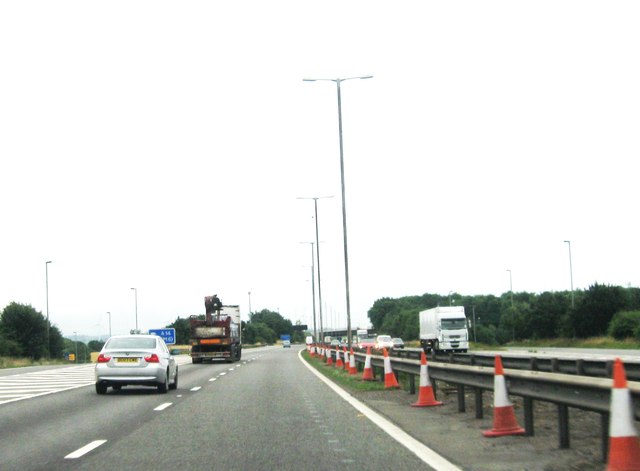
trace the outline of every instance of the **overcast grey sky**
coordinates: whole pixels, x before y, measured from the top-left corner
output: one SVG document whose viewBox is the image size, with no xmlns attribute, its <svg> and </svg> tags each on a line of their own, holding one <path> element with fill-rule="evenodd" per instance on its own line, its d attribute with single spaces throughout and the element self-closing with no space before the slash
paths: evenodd
<svg viewBox="0 0 640 471">
<path fill-rule="evenodd" d="M 134 291 L 137 287 L 139 327 L 144 330 L 161 327 L 178 317 L 204 312 L 203 296 L 217 293 L 225 304 L 239 304 L 245 320 L 250 309 L 271 309 L 294 321 L 312 324 L 310 246 L 299 242 L 314 241 L 313 202 L 297 197 L 334 196 L 318 202 L 325 325 L 346 325 L 336 88 L 333 82 L 302 82 L 304 77 L 327 78 L 373 75 L 374 79 L 343 82 L 342 99 L 352 327 L 368 325 L 367 311 L 376 299 L 428 293 L 499 294 L 509 291 L 509 268 L 515 291 L 557 291 L 570 289 L 568 239 L 572 247 L 574 288 L 585 289 L 594 282 L 639 287 L 637 159 L 640 153 L 640 3 L 636 1 L 299 1 L 4 1 L 0 10 L 0 309 L 15 300 L 46 313 L 45 262 L 49 259 L 49 310 L 51 321 L 66 334 L 106 335 L 110 311 L 115 335 L 135 327 Z"/>
</svg>

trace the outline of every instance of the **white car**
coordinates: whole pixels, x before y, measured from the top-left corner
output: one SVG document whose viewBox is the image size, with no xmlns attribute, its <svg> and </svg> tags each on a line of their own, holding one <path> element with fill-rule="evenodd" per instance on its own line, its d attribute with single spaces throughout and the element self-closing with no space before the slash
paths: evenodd
<svg viewBox="0 0 640 471">
<path fill-rule="evenodd" d="M 375 348 L 379 350 L 384 349 L 382 348 L 391 349 L 393 348 L 393 343 L 392 339 L 390 335 L 378 335 L 376 338 Z"/>
<path fill-rule="evenodd" d="M 160 393 L 166 393 L 168 389 L 176 389 L 178 384 L 178 367 L 175 359 L 171 354 L 164 341 L 161 337 L 154 335 L 124 335 L 111 337 L 105 344 L 98 357 L 95 369 L 95 386 L 97 394 L 106 394 L 108 386 L 117 391 L 128 385 L 155 386 Z"/>
</svg>

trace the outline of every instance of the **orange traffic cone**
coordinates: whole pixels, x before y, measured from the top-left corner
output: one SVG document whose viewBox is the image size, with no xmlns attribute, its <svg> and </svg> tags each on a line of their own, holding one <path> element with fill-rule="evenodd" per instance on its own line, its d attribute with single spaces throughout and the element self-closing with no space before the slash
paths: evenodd
<svg viewBox="0 0 640 471">
<path fill-rule="evenodd" d="M 520 427 L 516 419 L 513 404 L 508 400 L 506 385 L 502 363 L 500 356 L 495 356 L 495 362 L 494 385 L 494 420 L 493 429 L 482 432 L 485 437 L 492 437 L 510 435 L 521 435 L 525 433 L 524 429 Z"/>
<path fill-rule="evenodd" d="M 356 375 L 357 373 L 357 368 L 353 348 L 350 349 L 349 364 L 349 375 Z"/>
<path fill-rule="evenodd" d="M 315 347 L 313 345 L 309 344 L 308 347 L 308 351 L 311 358 L 314 358 L 315 356 Z"/>
<path fill-rule="evenodd" d="M 365 381 L 373 381 L 374 379 L 371 361 L 371 347 L 367 347 L 367 349 L 364 366 L 362 378 L 361 379 Z"/>
<path fill-rule="evenodd" d="M 344 369 L 347 370 L 348 370 L 349 364 L 349 353 L 346 347 L 347 346 L 343 347 L 344 365 Z"/>
<path fill-rule="evenodd" d="M 640 446 L 636 429 L 635 430 L 632 404 L 623 363 L 620 359 L 616 357 L 613 373 L 613 387 L 611 394 L 609 433 L 609 447 L 607 471 L 635 471 L 640 470 Z"/>
<path fill-rule="evenodd" d="M 335 367 L 339 368 L 343 368 L 344 366 L 344 364 L 341 356 L 341 352 L 338 346 L 336 349 L 336 358 Z"/>
<path fill-rule="evenodd" d="M 391 367 L 391 363 L 386 348 L 383 348 L 384 360 L 385 384 L 385 389 L 392 388 L 398 388 L 400 387 L 394 374 Z"/>
<path fill-rule="evenodd" d="M 326 365 L 329 366 L 333 365 L 333 359 L 331 349 L 326 349 L 327 355 L 327 360 Z"/>
<path fill-rule="evenodd" d="M 410 405 L 413 407 L 424 407 L 442 405 L 443 403 L 439 401 L 436 401 L 432 385 L 431 385 L 428 373 L 428 369 L 425 351 L 422 351 L 421 356 L 420 379 L 419 396 L 417 402 Z"/>
</svg>

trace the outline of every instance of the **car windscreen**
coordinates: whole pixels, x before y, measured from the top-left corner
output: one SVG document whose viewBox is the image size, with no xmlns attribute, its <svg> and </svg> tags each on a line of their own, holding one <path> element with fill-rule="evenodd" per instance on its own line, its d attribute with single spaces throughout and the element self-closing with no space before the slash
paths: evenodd
<svg viewBox="0 0 640 471">
<path fill-rule="evenodd" d="M 442 319 L 441 323 L 442 329 L 449 330 L 457 330 L 466 328 L 466 318 L 459 318 L 455 319 Z"/>
<path fill-rule="evenodd" d="M 155 348 L 156 344 L 156 338 L 112 338 L 106 344 L 105 348 L 110 349 L 151 349 Z"/>
</svg>

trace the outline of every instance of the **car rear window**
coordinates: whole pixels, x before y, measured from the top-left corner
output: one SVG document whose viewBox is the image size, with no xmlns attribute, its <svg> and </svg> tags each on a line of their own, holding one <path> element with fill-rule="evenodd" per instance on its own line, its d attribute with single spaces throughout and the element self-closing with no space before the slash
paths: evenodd
<svg viewBox="0 0 640 471">
<path fill-rule="evenodd" d="M 105 348 L 112 349 L 130 348 L 143 349 L 151 349 L 155 348 L 156 344 L 156 338 L 114 338 L 109 340 Z"/>
</svg>

